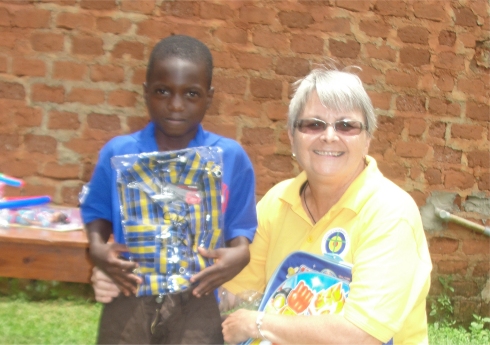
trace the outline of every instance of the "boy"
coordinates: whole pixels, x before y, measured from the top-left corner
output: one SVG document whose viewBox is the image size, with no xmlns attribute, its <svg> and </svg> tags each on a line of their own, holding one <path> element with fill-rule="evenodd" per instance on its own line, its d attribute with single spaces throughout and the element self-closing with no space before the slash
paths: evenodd
<svg viewBox="0 0 490 345">
<path fill-rule="evenodd" d="M 201 42 L 188 36 L 176 35 L 162 40 L 154 47 L 148 63 L 146 81 L 143 86 L 145 101 L 151 121 L 144 129 L 135 133 L 114 138 L 102 148 L 88 191 L 81 205 L 82 215 L 88 235 L 90 246 L 90 256 L 94 264 L 114 281 L 123 293 L 104 306 L 99 327 L 98 343 L 223 343 L 219 313 L 213 290 L 237 274 L 249 261 L 248 245 L 252 240 L 257 226 L 255 208 L 254 174 L 250 160 L 237 142 L 203 130 L 200 124 L 212 101 L 214 90 L 211 86 L 213 64 L 210 50 Z M 175 150 L 199 146 L 219 146 L 223 151 L 223 188 L 225 196 L 224 235 L 227 247 L 209 251 L 199 248 L 200 255 L 216 260 L 213 265 L 204 269 L 192 278 L 193 287 L 177 294 L 135 297 L 136 285 L 141 282 L 139 277 L 132 273 L 137 265 L 121 258 L 120 254 L 126 251 L 121 223 L 120 205 L 117 193 L 115 171 L 111 169 L 110 159 L 114 156 L 147 152 Z M 107 244 L 111 232 L 114 236 L 114 244 Z"/>
</svg>

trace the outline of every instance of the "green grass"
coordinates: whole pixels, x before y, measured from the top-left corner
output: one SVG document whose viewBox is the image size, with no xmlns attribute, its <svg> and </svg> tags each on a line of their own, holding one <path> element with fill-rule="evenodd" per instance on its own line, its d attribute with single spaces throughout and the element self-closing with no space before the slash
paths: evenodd
<svg viewBox="0 0 490 345">
<path fill-rule="evenodd" d="M 96 336 L 101 307 L 99 303 L 89 302 L 81 298 L 69 300 L 61 299 L 36 301 L 19 298 L 0 297 L 0 344 L 94 344 Z M 468 331 L 462 328 L 450 327 L 437 327 L 429 324 L 429 345 L 488 345 L 490 332 L 486 330 L 474 331 Z"/>
<path fill-rule="evenodd" d="M 14 299 L 3 297 L 0 301 L 0 344 L 94 344 L 95 342 L 101 305 L 96 303 L 77 300 L 68 301 L 63 299 L 39 301 L 28 301 L 24 299 Z"/>
</svg>

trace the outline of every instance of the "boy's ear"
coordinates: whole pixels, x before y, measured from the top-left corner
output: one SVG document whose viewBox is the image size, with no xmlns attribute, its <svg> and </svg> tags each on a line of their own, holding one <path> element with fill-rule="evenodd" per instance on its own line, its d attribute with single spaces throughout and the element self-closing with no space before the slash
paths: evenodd
<svg viewBox="0 0 490 345">
<path fill-rule="evenodd" d="M 206 109 L 208 109 L 211 105 L 214 94 L 214 87 L 210 87 L 207 93 L 207 105 Z"/>
</svg>

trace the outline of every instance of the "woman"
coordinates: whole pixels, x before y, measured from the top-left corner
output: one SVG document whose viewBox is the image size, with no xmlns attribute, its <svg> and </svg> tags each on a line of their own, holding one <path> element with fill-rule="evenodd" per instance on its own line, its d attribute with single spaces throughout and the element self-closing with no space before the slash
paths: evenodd
<svg viewBox="0 0 490 345">
<path fill-rule="evenodd" d="M 251 261 L 241 273 L 224 286 L 235 295 L 244 290 L 254 290 L 262 292 L 275 269 L 287 255 L 298 249 L 316 254 L 335 253 L 353 265 L 349 296 L 343 310 L 343 315 L 297 316 L 274 315 L 248 310 L 238 310 L 226 318 L 222 325 L 226 343 L 237 343 L 250 338 L 260 338 L 275 343 L 381 344 L 390 340 L 400 344 L 428 343 L 425 300 L 429 290 L 431 262 L 418 208 L 410 196 L 383 176 L 377 167 L 375 160 L 367 155 L 372 136 L 376 126 L 376 116 L 370 100 L 358 77 L 350 73 L 320 68 L 316 69 L 296 84 L 297 89 L 289 107 L 288 130 L 293 154 L 303 171 L 298 177 L 279 183 L 262 198 L 257 207 L 259 222 L 257 233 L 251 246 Z M 341 238 L 341 245 L 333 242 Z"/>
</svg>

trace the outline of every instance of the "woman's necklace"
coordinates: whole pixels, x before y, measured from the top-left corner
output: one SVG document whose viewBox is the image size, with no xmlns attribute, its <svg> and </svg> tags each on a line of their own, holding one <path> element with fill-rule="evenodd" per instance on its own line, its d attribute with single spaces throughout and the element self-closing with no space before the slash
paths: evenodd
<svg viewBox="0 0 490 345">
<path fill-rule="evenodd" d="M 313 216 L 308 206 L 306 199 L 305 192 L 306 194 L 306 189 L 309 185 L 309 183 L 307 180 L 306 183 L 303 189 L 303 199 L 307 210 L 313 222 L 313 224 L 316 224 L 316 221 Z"/>
</svg>

